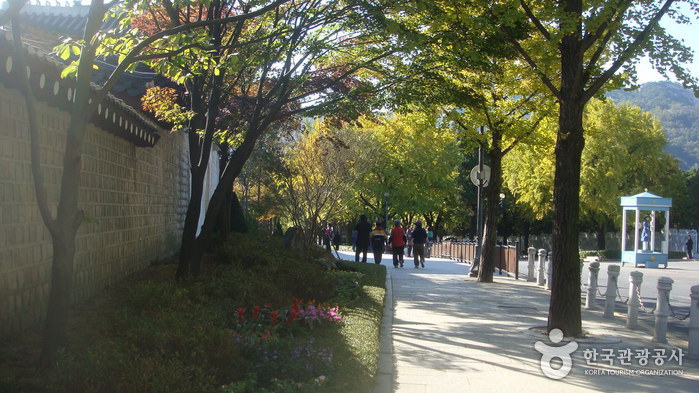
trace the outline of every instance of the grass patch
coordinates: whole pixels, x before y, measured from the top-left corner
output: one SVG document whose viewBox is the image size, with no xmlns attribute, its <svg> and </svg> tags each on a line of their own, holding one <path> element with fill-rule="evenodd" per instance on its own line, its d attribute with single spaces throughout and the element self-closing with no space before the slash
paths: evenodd
<svg viewBox="0 0 699 393">
<path fill-rule="evenodd" d="M 385 266 L 337 262 L 337 269 L 327 270 L 319 260 L 329 258 L 319 249 L 311 248 L 301 253 L 284 250 L 280 239 L 253 234 L 235 236 L 210 258 L 202 277 L 187 283 L 174 282 L 174 265 L 160 265 L 130 278 L 74 310 L 68 345 L 62 352 L 55 367 L 48 372 L 35 369 L 30 364 L 37 359 L 38 336 L 11 337 L 0 343 L 5 360 L 0 360 L 0 391 L 21 393 L 30 392 L 218 393 L 229 392 L 370 392 L 374 385 L 379 353 L 379 334 L 385 291 Z M 331 321 L 335 305 L 340 307 L 341 323 Z"/>
</svg>

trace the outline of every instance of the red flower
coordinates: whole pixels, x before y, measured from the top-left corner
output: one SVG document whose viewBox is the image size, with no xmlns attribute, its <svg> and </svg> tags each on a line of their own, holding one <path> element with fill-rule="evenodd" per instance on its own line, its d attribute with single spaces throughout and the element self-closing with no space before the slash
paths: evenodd
<svg viewBox="0 0 699 393">
<path fill-rule="evenodd" d="M 294 322 L 292 321 L 295 321 L 299 315 L 299 311 L 295 309 L 292 308 L 289 312 L 287 320 L 287 324 L 290 324 Z"/>
<path fill-rule="evenodd" d="M 276 325 L 279 315 L 279 311 L 272 311 L 271 313 L 270 311 L 271 323 L 271 328 L 274 328 Z"/>
<path fill-rule="evenodd" d="M 256 306 L 258 305 L 254 306 L 253 307 L 253 314 L 252 316 L 254 320 L 258 319 L 260 312 L 261 309 L 260 306 Z"/>
<path fill-rule="evenodd" d="M 241 325 L 243 324 L 244 319 L 244 315 L 246 311 L 244 308 L 240 307 L 238 309 L 237 307 L 237 312 L 238 324 Z"/>
</svg>

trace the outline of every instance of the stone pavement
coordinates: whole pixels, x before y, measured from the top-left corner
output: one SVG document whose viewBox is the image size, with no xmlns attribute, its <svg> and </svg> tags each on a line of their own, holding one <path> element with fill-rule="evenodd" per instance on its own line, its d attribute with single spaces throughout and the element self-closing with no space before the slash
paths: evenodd
<svg viewBox="0 0 699 393">
<path fill-rule="evenodd" d="M 497 275 L 493 284 L 479 283 L 468 277 L 469 265 L 435 258 L 428 259 L 425 269 L 414 269 L 411 262 L 404 268 L 394 269 L 386 254 L 382 264 L 387 265 L 387 297 L 381 335 L 381 356 L 375 393 L 450 392 L 653 392 L 663 390 L 670 392 L 699 392 L 699 361 L 683 358 L 682 363 L 669 357 L 681 347 L 686 355 L 687 341 L 686 322 L 672 322 L 685 326 L 668 331 L 668 344 L 653 343 L 653 316 L 642 312 L 639 316 L 641 328 L 633 330 L 625 329 L 625 315 L 618 311 L 614 320 L 603 319 L 603 310 L 583 310 L 583 328 L 588 338 L 572 340 L 579 346 L 572 354 L 572 369 L 568 375 L 558 380 L 546 377 L 542 371 L 542 355 L 534 345 L 555 346 L 544 333 L 548 313 L 549 293 L 544 289 L 526 281 Z M 585 355 L 592 356 L 596 351 L 598 360 L 586 360 Z M 349 253 L 341 254 L 344 259 L 354 259 Z M 553 361 L 553 372 L 561 363 Z M 560 345 L 571 342 L 567 337 Z M 641 365 L 645 357 L 649 364 Z M 649 356 L 642 355 L 647 348 Z M 665 364 L 655 365 L 656 360 Z"/>
</svg>

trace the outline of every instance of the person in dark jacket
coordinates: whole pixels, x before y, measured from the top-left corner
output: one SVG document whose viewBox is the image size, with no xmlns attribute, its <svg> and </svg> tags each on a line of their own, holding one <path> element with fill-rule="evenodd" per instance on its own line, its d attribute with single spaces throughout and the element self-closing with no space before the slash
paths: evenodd
<svg viewBox="0 0 699 393">
<path fill-rule="evenodd" d="M 413 239 L 413 251 L 415 268 L 417 268 L 421 265 L 424 269 L 425 265 L 425 253 L 426 245 L 428 244 L 427 233 L 422 226 L 422 221 L 418 220 L 415 224 L 415 228 L 412 233 Z"/>
<path fill-rule="evenodd" d="M 388 236 L 386 232 L 383 228 L 381 220 L 377 220 L 376 225 L 370 236 L 374 257 L 374 262 L 377 264 L 381 264 L 382 256 L 385 250 L 386 241 Z"/>
<path fill-rule="evenodd" d="M 693 240 L 691 236 L 692 235 L 688 235 L 688 238 L 685 244 L 685 248 L 687 253 L 687 258 L 689 259 L 693 259 L 693 252 L 692 254 L 693 248 Z"/>
<path fill-rule="evenodd" d="M 355 227 L 355 230 L 357 234 L 356 243 L 355 258 L 355 262 L 359 262 L 359 256 L 362 252 L 362 263 L 367 263 L 367 254 L 369 246 L 370 238 L 370 234 L 372 230 L 371 226 L 368 221 L 366 215 L 361 215 L 360 220 Z"/>
<path fill-rule="evenodd" d="M 336 226 L 334 229 L 332 241 L 333 246 L 337 254 L 338 250 L 339 252 L 339 247 L 342 241 L 341 232 L 340 234 L 340 229 Z"/>
</svg>

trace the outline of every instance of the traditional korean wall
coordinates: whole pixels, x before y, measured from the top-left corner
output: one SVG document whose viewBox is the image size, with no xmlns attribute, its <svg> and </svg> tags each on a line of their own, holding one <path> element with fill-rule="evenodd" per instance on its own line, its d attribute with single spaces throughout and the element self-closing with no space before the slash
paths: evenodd
<svg viewBox="0 0 699 393">
<path fill-rule="evenodd" d="M 78 231 L 74 284 L 74 301 L 82 300 L 131 273 L 145 268 L 151 263 L 173 255 L 178 249 L 189 193 L 189 176 L 185 138 L 180 134 L 163 134 L 154 148 L 137 147 L 125 140 L 90 125 L 87 132 L 82 165 L 83 171 L 80 204 L 88 218 Z M 36 205 L 30 162 L 29 142 L 24 101 L 17 91 L 0 87 L 0 335 L 37 325 L 43 318 L 46 310 L 52 254 L 51 238 L 42 221 Z M 68 122 L 68 114 L 40 103 L 39 107 L 42 144 L 43 171 L 52 208 L 55 212 L 60 184 L 62 155 L 65 143 L 64 131 Z"/>
</svg>

